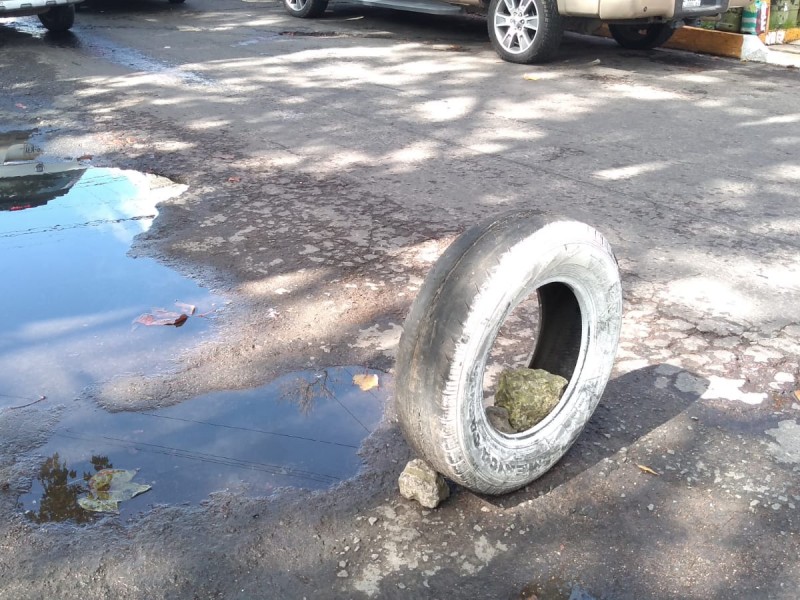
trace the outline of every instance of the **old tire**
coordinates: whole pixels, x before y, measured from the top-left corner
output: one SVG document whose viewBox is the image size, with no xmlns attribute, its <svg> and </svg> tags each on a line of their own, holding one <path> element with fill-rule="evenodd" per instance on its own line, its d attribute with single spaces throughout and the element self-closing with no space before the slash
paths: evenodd
<svg viewBox="0 0 800 600">
<path fill-rule="evenodd" d="M 612 36 L 617 43 L 625 49 L 642 50 L 652 49 L 660 46 L 670 39 L 675 30 L 667 23 L 658 23 L 660 24 L 640 25 L 633 24 L 631 25 L 609 24 L 609 30 Z"/>
<path fill-rule="evenodd" d="M 55 33 L 66 32 L 73 26 L 75 18 L 75 5 L 59 5 L 51 8 L 46 12 L 38 14 L 38 17 L 43 26 L 50 31 Z"/>
<path fill-rule="evenodd" d="M 509 62 L 527 64 L 542 62 L 552 59 L 557 52 L 563 35 L 564 25 L 557 8 L 556 0 L 491 0 L 487 14 L 487 22 L 489 37 L 493 47 L 501 58 Z"/>
<path fill-rule="evenodd" d="M 616 260 L 606 240 L 593 227 L 573 221 L 546 221 L 530 213 L 515 211 L 486 221 L 462 234 L 444 253 L 425 280 L 405 322 L 397 356 L 396 399 L 400 426 L 412 448 L 438 471 L 463 486 L 480 493 L 501 494 L 521 487 L 545 473 L 562 457 L 580 433 L 596 407 L 611 372 L 621 325 L 621 288 Z M 522 433 L 504 434 L 489 425 L 483 405 L 483 377 L 489 351 L 501 325 L 515 306 L 532 293 L 539 294 L 540 328 L 530 366 L 565 376 L 569 382 L 559 403 L 543 421 Z"/>
<path fill-rule="evenodd" d="M 321 16 L 325 11 L 328 4 L 328 0 L 284 0 L 284 9 L 292 16 L 300 18 L 315 18 Z"/>
</svg>

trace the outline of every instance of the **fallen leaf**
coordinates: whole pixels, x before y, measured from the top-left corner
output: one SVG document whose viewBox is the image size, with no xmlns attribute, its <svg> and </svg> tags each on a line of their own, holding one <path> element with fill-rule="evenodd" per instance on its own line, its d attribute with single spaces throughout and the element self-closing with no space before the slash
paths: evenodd
<svg viewBox="0 0 800 600">
<path fill-rule="evenodd" d="M 653 475 L 657 476 L 660 474 L 656 472 L 656 471 L 649 467 L 644 465 L 638 465 L 637 463 L 637 467 L 644 472 Z"/>
<path fill-rule="evenodd" d="M 799 401 L 800 401 L 800 390 L 795 390 L 794 393 L 795 398 Z"/>
<path fill-rule="evenodd" d="M 83 155 L 78 157 L 76 160 L 80 161 L 91 160 L 93 159 L 93 155 L 89 154 L 85 154 Z"/>
<path fill-rule="evenodd" d="M 78 504 L 86 510 L 96 512 L 119 512 L 119 503 L 130 499 L 151 489 L 150 485 L 137 484 L 132 482 L 133 477 L 138 473 L 134 470 L 110 469 L 103 469 L 90 478 L 88 485 L 89 490 L 87 495 L 78 499 Z"/>
<path fill-rule="evenodd" d="M 227 181 L 230 183 L 236 183 L 241 181 L 241 178 L 237 176 L 230 176 L 232 177 L 228 177 Z"/>
<path fill-rule="evenodd" d="M 538 81 L 540 78 L 537 76 L 530 74 L 524 74 L 523 77 L 523 79 L 533 81 Z"/>
<path fill-rule="evenodd" d="M 175 302 L 176 307 L 178 307 L 181 311 L 187 315 L 194 315 L 196 309 L 195 305 L 188 304 L 181 302 Z"/>
<path fill-rule="evenodd" d="M 173 312 L 162 309 L 153 309 L 153 313 L 147 313 L 140 315 L 133 322 L 148 326 L 172 326 L 179 327 L 185 323 L 188 319 L 188 314 Z"/>
<path fill-rule="evenodd" d="M 368 391 L 374 388 L 378 387 L 379 383 L 378 374 L 357 374 L 353 376 L 353 384 L 359 387 L 363 391 Z"/>
</svg>

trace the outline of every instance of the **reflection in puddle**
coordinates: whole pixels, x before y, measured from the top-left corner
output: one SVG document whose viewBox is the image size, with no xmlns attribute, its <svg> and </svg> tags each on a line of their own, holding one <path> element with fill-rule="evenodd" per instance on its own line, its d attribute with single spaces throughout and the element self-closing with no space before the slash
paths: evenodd
<svg viewBox="0 0 800 600">
<path fill-rule="evenodd" d="M 208 394 L 175 406 L 146 413 L 110 413 L 86 406 L 70 411 L 48 443 L 38 451 L 47 457 L 30 492 L 19 500 L 31 519 L 38 521 L 53 520 L 91 521 L 77 506 L 77 498 L 84 493 L 85 482 L 95 472 L 103 468 L 139 469 L 137 481 L 154 486 L 149 492 L 119 505 L 122 517 L 147 509 L 154 504 L 200 502 L 214 491 L 243 489 L 258 496 L 268 494 L 278 487 L 289 486 L 320 490 L 355 475 L 361 465 L 357 452 L 362 441 L 378 424 L 383 413 L 388 375 L 358 367 L 341 367 L 286 375 L 265 386 L 249 390 Z M 381 386 L 365 392 L 353 384 L 353 375 L 366 372 L 378 374 Z"/>
<path fill-rule="evenodd" d="M 38 499 L 31 501 L 31 507 L 26 514 L 33 521 L 37 523 L 55 522 L 69 520 L 79 523 L 91 522 L 97 516 L 81 508 L 78 504 L 78 498 L 85 493 L 87 489 L 86 484 L 94 473 L 103 469 L 112 467 L 107 457 L 97 456 L 92 456 L 89 462 L 90 470 L 85 470 L 85 465 L 78 465 L 81 470 L 80 477 L 77 470 L 68 468 L 66 462 L 61 459 L 58 453 L 54 453 L 41 464 L 36 478 L 37 484 L 41 489 Z"/>
<path fill-rule="evenodd" d="M 157 306 L 173 311 L 176 300 L 197 306 L 198 314 L 210 311 L 216 300 L 208 291 L 151 259 L 127 256 L 133 238 L 149 228 L 157 212 L 155 204 L 179 194 L 186 188 L 136 172 L 112 169 L 90 168 L 64 193 L 37 207 L 23 192 L 6 193 L 15 210 L 0 210 L 0 281 L 4 290 L 0 297 L 0 410 L 44 395 L 55 401 L 73 400 L 87 386 L 121 373 L 151 373 L 163 368 L 184 349 L 198 342 L 198 334 L 207 329 L 208 319 L 191 318 L 183 327 L 132 327 L 133 319 Z"/>
</svg>

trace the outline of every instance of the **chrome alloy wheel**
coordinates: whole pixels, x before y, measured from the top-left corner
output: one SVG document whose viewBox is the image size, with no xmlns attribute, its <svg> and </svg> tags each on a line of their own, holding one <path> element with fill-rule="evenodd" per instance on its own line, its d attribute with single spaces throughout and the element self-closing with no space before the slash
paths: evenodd
<svg viewBox="0 0 800 600">
<path fill-rule="evenodd" d="M 286 3 L 289 9 L 293 11 L 302 11 L 306 5 L 309 0 L 285 0 Z"/>
<path fill-rule="evenodd" d="M 494 26 L 497 39 L 505 50 L 512 54 L 520 54 L 530 49 L 539 28 L 539 12 L 534 0 L 503 0 L 498 6 L 494 16 Z"/>
</svg>

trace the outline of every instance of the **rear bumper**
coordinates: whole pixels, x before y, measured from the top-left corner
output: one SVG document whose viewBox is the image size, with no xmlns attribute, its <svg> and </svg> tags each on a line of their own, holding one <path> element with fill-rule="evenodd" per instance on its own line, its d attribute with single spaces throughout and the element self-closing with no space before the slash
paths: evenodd
<svg viewBox="0 0 800 600">
<path fill-rule="evenodd" d="M 598 10 L 600 19 L 607 21 L 651 20 L 660 21 L 692 19 L 718 14 L 728 10 L 730 0 L 599 0 Z"/>
</svg>

